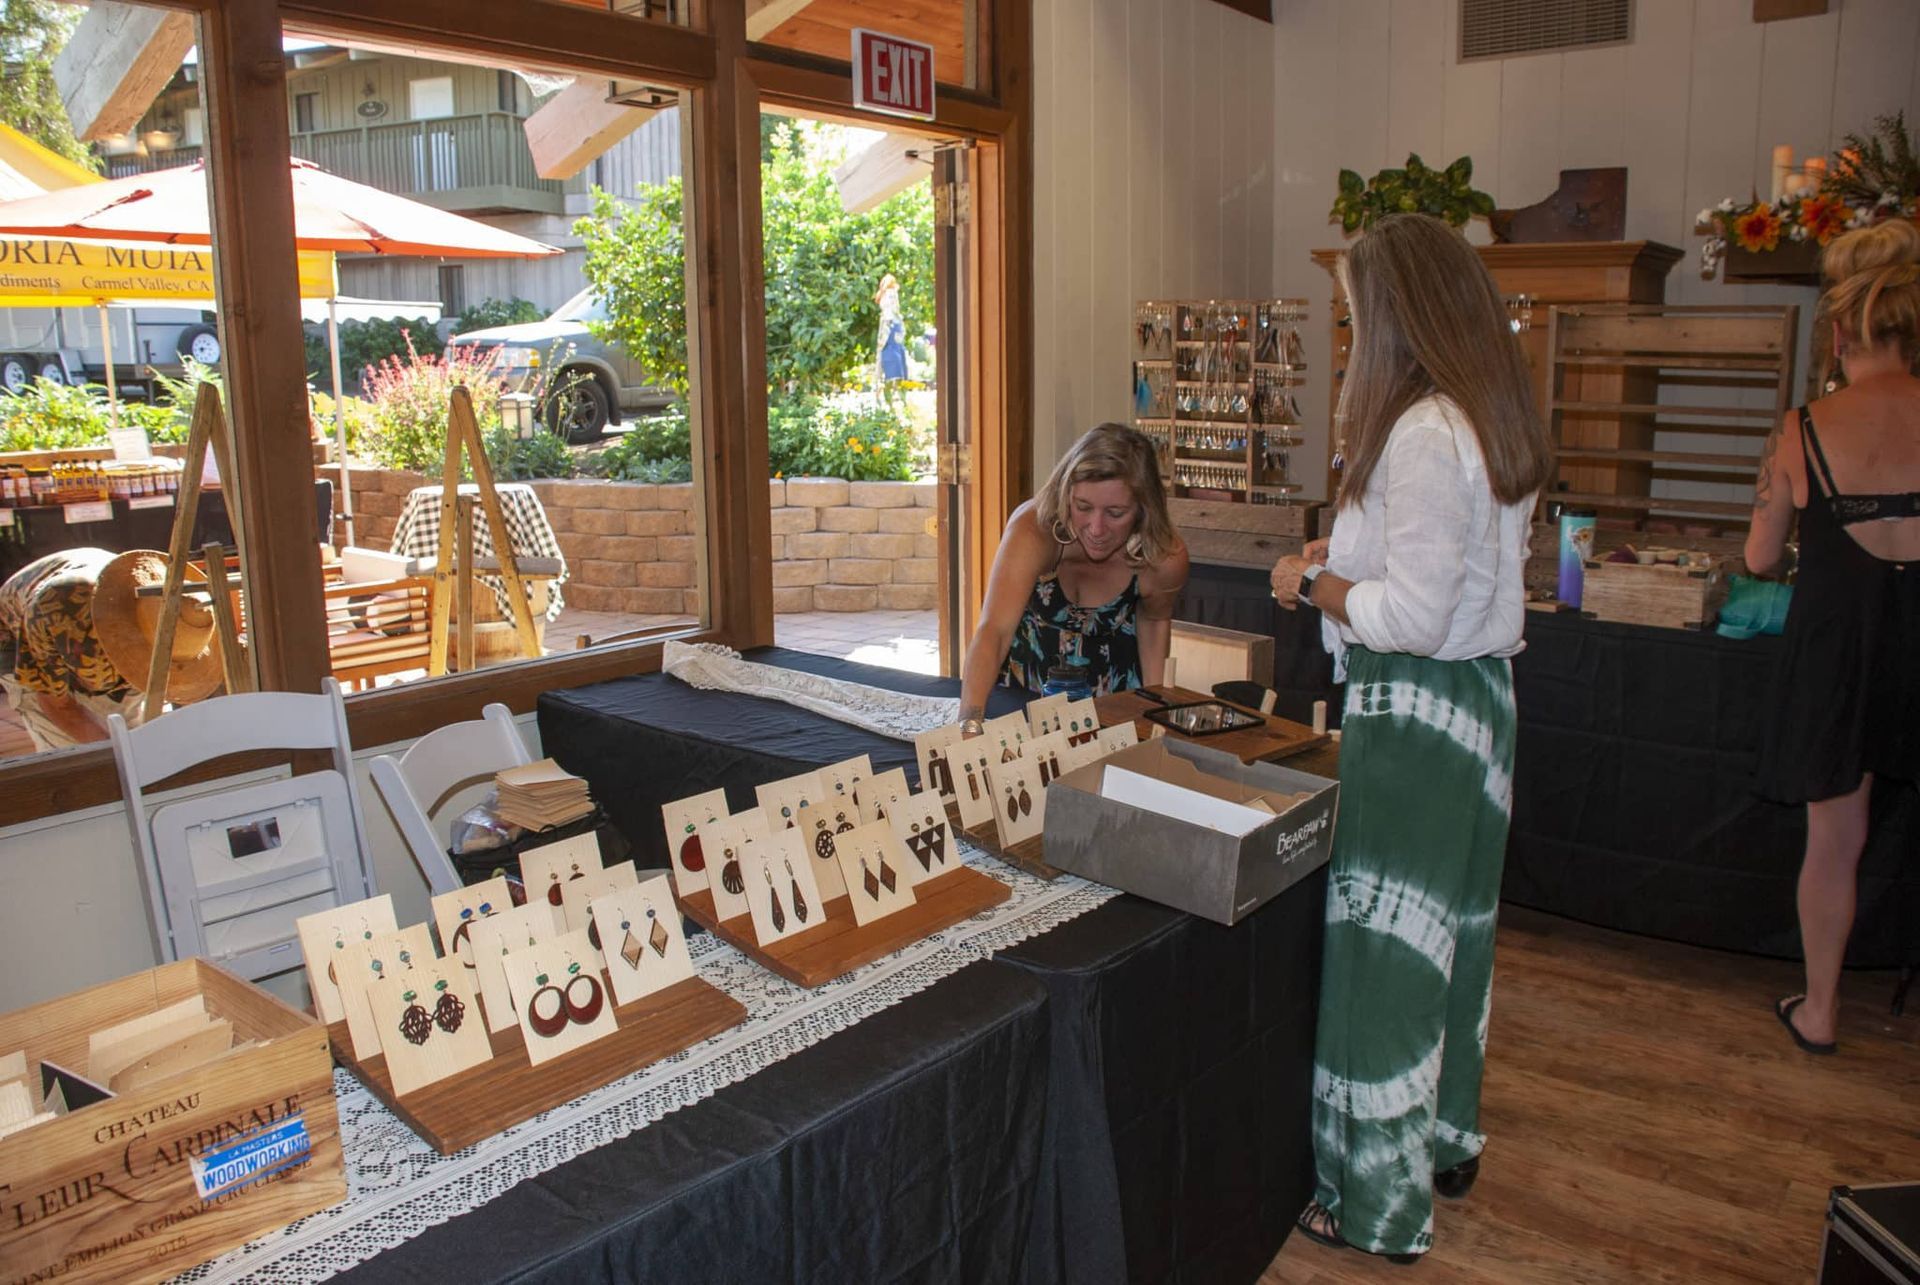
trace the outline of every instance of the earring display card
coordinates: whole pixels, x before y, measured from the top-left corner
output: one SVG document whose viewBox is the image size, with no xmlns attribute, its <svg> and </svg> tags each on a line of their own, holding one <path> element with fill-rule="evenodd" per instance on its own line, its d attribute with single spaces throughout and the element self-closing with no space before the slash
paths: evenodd
<svg viewBox="0 0 1920 1285">
<path fill-rule="evenodd" d="M 944 799 L 953 799 L 958 779 L 947 753 L 947 747 L 961 739 L 961 730 L 957 723 L 919 733 L 915 738 L 916 758 L 921 789 L 935 791 Z"/>
<path fill-rule="evenodd" d="M 1063 712 L 1065 727 L 1070 739 L 1078 745 L 1090 743 L 1097 735 L 1100 729 L 1100 722 L 1094 699 L 1089 698 L 1069 703 Z"/>
<path fill-rule="evenodd" d="M 987 792 L 986 768 L 989 764 L 998 762 L 1000 752 L 996 742 L 985 735 L 954 743 L 949 749 L 949 758 L 956 780 L 956 801 L 964 829 L 974 829 L 993 819 L 994 809 Z"/>
<path fill-rule="evenodd" d="M 815 771 L 756 786 L 756 795 L 770 831 L 785 828 L 797 823 L 797 814 L 802 807 L 822 802 L 826 796 L 826 788 L 819 772 Z"/>
<path fill-rule="evenodd" d="M 798 840 L 817 881 L 820 891 L 829 899 L 846 893 L 834 855 L 837 835 L 853 830 L 861 823 L 857 809 L 843 801 L 837 800 L 824 806 L 801 808 L 796 829 L 791 832 Z"/>
<path fill-rule="evenodd" d="M 471 942 L 471 931 L 479 921 L 513 907 L 506 878 L 498 876 L 482 882 L 434 897 L 432 901 L 432 913 L 444 957 L 459 961 L 471 981 L 476 967 Z"/>
<path fill-rule="evenodd" d="M 763 946 L 821 925 L 824 920 L 822 891 L 814 880 L 816 862 L 807 862 L 798 830 L 779 832 L 767 845 L 754 844 L 748 859 L 747 894 L 756 942 Z"/>
<path fill-rule="evenodd" d="M 907 849 L 913 859 L 907 863 L 907 873 L 914 885 L 944 873 L 958 861 L 958 853 L 949 830 L 945 805 L 934 793 L 922 792 L 895 809 L 888 820 L 894 834 Z"/>
<path fill-rule="evenodd" d="M 723 819 L 712 827 L 708 856 L 716 875 L 709 885 L 717 916 L 723 921 L 748 914 L 744 858 L 750 844 L 768 841 L 770 834 L 765 814 L 757 809 L 749 809 Z"/>
<path fill-rule="evenodd" d="M 378 977 L 404 969 L 408 962 L 422 963 L 436 958 L 428 925 L 424 922 L 355 943 L 349 941 L 334 963 L 355 1058 L 365 1059 L 378 1055 L 382 1049 L 377 1024 L 368 1003 L 368 988 Z"/>
<path fill-rule="evenodd" d="M 1067 735 L 1063 730 L 1045 735 L 1029 742 L 1024 757 L 1033 765 L 1042 789 L 1067 771 L 1072 752 Z"/>
<path fill-rule="evenodd" d="M 1039 773 L 1033 759 L 1021 758 L 1008 763 L 995 765 L 989 769 L 995 806 L 999 840 L 1004 849 L 1043 834 L 1046 791 L 1039 783 Z"/>
<path fill-rule="evenodd" d="M 914 883 L 905 868 L 913 859 L 888 822 L 875 822 L 841 835 L 836 846 L 836 859 L 840 867 L 856 923 L 863 926 L 914 904 Z"/>
<path fill-rule="evenodd" d="M 709 887 L 709 872 L 704 849 L 706 830 L 730 813 L 724 789 L 715 789 L 702 794 L 662 804 L 662 811 L 667 845 L 670 853 L 675 888 L 682 893 Z"/>
<path fill-rule="evenodd" d="M 391 894 L 382 895 L 298 918 L 295 926 L 306 963 L 310 989 L 322 1021 L 328 1024 L 346 1019 L 344 1000 L 336 978 L 340 954 L 351 940 L 364 941 L 398 929 Z"/>
<path fill-rule="evenodd" d="M 1064 716 L 1066 708 L 1073 700 L 1067 692 L 1044 697 L 1029 702 L 1024 711 L 1027 720 L 1030 739 L 1037 739 L 1053 733 L 1065 730 Z"/>
<path fill-rule="evenodd" d="M 985 725 L 982 739 L 995 746 L 994 762 L 1007 761 L 1021 755 L 1030 731 L 1024 710 L 989 720 Z"/>
<path fill-rule="evenodd" d="M 631 1004 L 695 974 L 685 940 L 680 915 L 664 873 L 649 879 L 605 893 L 592 901 L 591 914 L 605 948 L 602 952 L 617 1004 Z"/>
<path fill-rule="evenodd" d="M 536 1065 L 613 1033 L 617 1028 L 613 1002 L 585 931 L 578 931 L 507 954 L 503 964 L 516 1007 L 522 1015 L 521 1026 L 530 1062 Z"/>
<path fill-rule="evenodd" d="M 470 946 L 476 961 L 475 974 L 489 1032 L 511 1030 L 519 1024 L 519 1014 L 514 1005 L 503 962 L 508 953 L 552 939 L 557 933 L 549 907 L 541 900 L 503 911 L 476 924 L 470 934 Z"/>
<path fill-rule="evenodd" d="M 857 810 L 859 796 L 873 774 L 868 754 L 862 754 L 819 770 L 825 792 L 823 797 L 847 805 L 850 814 Z"/>
<path fill-rule="evenodd" d="M 1131 720 L 1100 730 L 1097 740 L 1103 758 L 1137 744 L 1139 739 L 1136 724 Z"/>
<path fill-rule="evenodd" d="M 1100 761 L 1104 754 L 1096 735 L 1077 741 L 1069 730 L 1064 747 L 1059 756 L 1061 770 L 1063 775 Z"/>
<path fill-rule="evenodd" d="M 895 768 L 871 778 L 867 786 L 860 791 L 859 821 L 863 823 L 887 819 L 894 805 L 908 799 L 911 795 L 903 768 Z M 933 790 L 936 798 L 939 792 Z"/>
<path fill-rule="evenodd" d="M 617 889 L 632 886 L 638 882 L 637 870 L 630 860 L 589 873 L 583 878 L 562 884 L 565 931 L 585 931 L 592 923 L 589 907 L 594 900 Z M 605 946 L 603 937 L 596 945 Z"/>
<path fill-rule="evenodd" d="M 388 1071 L 396 1095 L 403 1095 L 491 1059 L 492 1050 L 467 969 L 452 959 L 421 960 L 415 956 L 412 965 L 383 976 L 367 988 L 370 1009 L 376 1021 Z"/>
<path fill-rule="evenodd" d="M 522 878 L 528 902 L 542 900 L 551 907 L 557 932 L 566 930 L 565 895 L 560 884 L 584 878 L 589 872 L 601 869 L 602 859 L 597 835 L 589 833 L 527 851 L 521 855 Z"/>
</svg>

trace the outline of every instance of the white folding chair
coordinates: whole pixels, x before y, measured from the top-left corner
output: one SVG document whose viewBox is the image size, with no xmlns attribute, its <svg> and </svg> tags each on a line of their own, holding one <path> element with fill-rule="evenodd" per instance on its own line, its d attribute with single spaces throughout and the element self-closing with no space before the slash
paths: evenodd
<svg viewBox="0 0 1920 1285">
<path fill-rule="evenodd" d="M 449 796 L 503 769 L 528 764 L 531 760 L 508 708 L 496 702 L 483 708 L 483 718 L 444 726 L 419 739 L 403 755 L 378 755 L 371 762 L 372 778 L 436 896 L 463 886 L 449 855 L 451 824 Z"/>
<path fill-rule="evenodd" d="M 148 724 L 131 728 L 120 714 L 109 716 L 109 729 L 134 844 L 141 857 L 142 886 L 157 955 L 163 962 L 200 955 L 252 981 L 301 965 L 295 919 L 372 895 L 373 886 L 339 683 L 328 677 L 320 695 L 274 692 L 225 695 L 179 708 Z M 150 806 L 146 791 L 192 767 L 236 752 L 331 750 L 332 768 L 249 784 L 234 784 L 171 803 Z"/>
</svg>

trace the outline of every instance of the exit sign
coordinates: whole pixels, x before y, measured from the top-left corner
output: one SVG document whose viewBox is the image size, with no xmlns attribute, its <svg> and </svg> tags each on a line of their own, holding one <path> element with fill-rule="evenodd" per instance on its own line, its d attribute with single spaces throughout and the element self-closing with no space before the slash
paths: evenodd
<svg viewBox="0 0 1920 1285">
<path fill-rule="evenodd" d="M 931 120 L 934 115 L 934 90 L 933 47 L 858 27 L 852 31 L 854 106 L 882 113 Z"/>
</svg>

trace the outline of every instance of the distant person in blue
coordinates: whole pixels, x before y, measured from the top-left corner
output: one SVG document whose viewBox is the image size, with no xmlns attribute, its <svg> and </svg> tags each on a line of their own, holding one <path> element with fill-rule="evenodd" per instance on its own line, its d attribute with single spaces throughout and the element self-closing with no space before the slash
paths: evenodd
<svg viewBox="0 0 1920 1285">
<path fill-rule="evenodd" d="M 908 379 L 907 356 L 904 341 L 906 330 L 900 304 L 898 282 L 889 272 L 881 280 L 875 298 L 880 310 L 877 344 L 880 378 L 888 382 Z"/>
</svg>

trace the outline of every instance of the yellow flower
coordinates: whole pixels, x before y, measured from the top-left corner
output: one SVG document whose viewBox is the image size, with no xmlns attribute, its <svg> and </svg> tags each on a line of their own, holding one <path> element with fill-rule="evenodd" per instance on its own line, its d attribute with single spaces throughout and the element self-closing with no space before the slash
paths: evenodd
<svg viewBox="0 0 1920 1285">
<path fill-rule="evenodd" d="M 1766 204 L 1756 204 L 1736 219 L 1734 225 L 1736 238 L 1742 247 L 1749 252 L 1770 252 L 1776 249 L 1782 229 L 1781 221 Z"/>
<path fill-rule="evenodd" d="M 774 476 L 776 480 L 784 479 L 784 473 L 781 471 L 776 471 Z"/>
<path fill-rule="evenodd" d="M 849 445 L 852 452 L 856 454 L 863 453 L 865 449 L 858 439 L 849 439 Z"/>
</svg>

